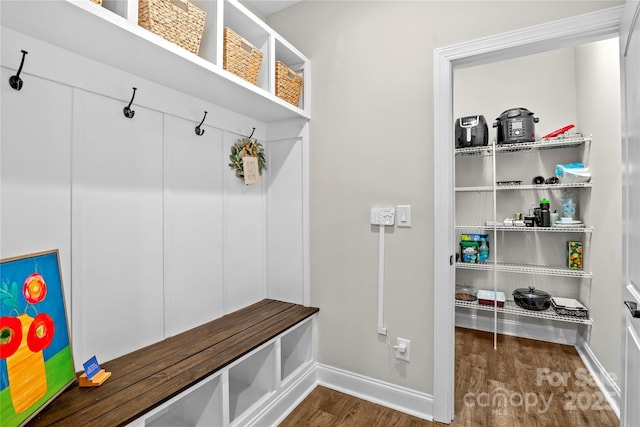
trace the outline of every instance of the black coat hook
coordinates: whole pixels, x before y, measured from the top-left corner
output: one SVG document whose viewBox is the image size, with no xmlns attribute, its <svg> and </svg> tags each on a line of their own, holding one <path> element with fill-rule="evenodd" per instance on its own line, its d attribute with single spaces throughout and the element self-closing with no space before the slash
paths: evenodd
<svg viewBox="0 0 640 427">
<path fill-rule="evenodd" d="M 251 133 L 248 137 L 250 140 L 251 138 L 252 137 L 254 133 L 256 128 L 254 126 Z"/>
<path fill-rule="evenodd" d="M 20 91 L 23 85 L 23 81 L 20 77 L 20 74 L 24 65 L 25 57 L 28 52 L 24 50 L 21 50 L 22 54 L 22 57 L 20 65 L 16 75 L 10 77 L 9 82 L 11 87 L 17 91 Z"/>
<path fill-rule="evenodd" d="M 195 131 L 196 135 L 201 136 L 204 134 L 205 130 L 201 128 L 205 120 L 207 113 L 207 111 L 204 111 L 204 116 L 202 120 L 199 125 L 195 128 Z"/>
<path fill-rule="evenodd" d="M 134 100 L 137 88 L 133 86 L 133 92 L 131 100 L 127 106 L 123 109 L 124 116 L 127 118 L 133 118 L 135 114 L 135 111 L 130 108 Z"/>
</svg>

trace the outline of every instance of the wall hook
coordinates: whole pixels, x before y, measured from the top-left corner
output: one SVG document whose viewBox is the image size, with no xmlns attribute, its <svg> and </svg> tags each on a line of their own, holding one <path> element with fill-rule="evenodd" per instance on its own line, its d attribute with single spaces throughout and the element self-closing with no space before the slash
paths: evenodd
<svg viewBox="0 0 640 427">
<path fill-rule="evenodd" d="M 132 97 L 129 103 L 123 110 L 124 116 L 127 118 L 133 118 L 135 114 L 135 111 L 130 108 L 134 100 L 137 89 L 136 87 L 133 87 L 133 92 Z"/>
<path fill-rule="evenodd" d="M 20 91 L 23 85 L 23 81 L 20 77 L 20 74 L 24 65 L 25 57 L 28 52 L 24 50 L 21 50 L 22 54 L 22 57 L 20 65 L 16 75 L 10 77 L 9 82 L 11 87 L 17 91 Z"/>
<path fill-rule="evenodd" d="M 251 133 L 248 137 L 250 139 L 251 139 L 254 133 L 256 128 L 254 126 Z"/>
<path fill-rule="evenodd" d="M 200 127 L 203 125 L 203 124 L 207 115 L 207 111 L 204 111 L 204 116 L 202 120 L 199 125 L 195 128 L 195 131 L 196 135 L 201 136 L 204 134 L 205 130 Z"/>
</svg>

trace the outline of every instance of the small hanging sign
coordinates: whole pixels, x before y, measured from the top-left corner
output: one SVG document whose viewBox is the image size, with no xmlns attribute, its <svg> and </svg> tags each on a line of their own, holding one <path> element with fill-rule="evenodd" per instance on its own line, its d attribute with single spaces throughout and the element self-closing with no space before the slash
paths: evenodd
<svg viewBox="0 0 640 427">
<path fill-rule="evenodd" d="M 256 184 L 259 182 L 260 177 L 258 161 L 257 157 L 246 156 L 242 158 L 243 162 L 244 170 L 244 181 L 245 185 Z"/>
<path fill-rule="evenodd" d="M 249 138 L 242 138 L 232 145 L 231 150 L 229 167 L 235 171 L 236 176 L 242 179 L 246 185 L 259 183 L 262 170 L 266 169 L 266 160 L 263 146 L 257 140 Z"/>
</svg>

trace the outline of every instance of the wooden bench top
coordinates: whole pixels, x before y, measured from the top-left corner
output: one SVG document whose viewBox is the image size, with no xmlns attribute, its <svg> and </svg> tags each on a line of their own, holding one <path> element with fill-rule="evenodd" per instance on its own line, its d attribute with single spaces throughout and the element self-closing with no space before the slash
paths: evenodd
<svg viewBox="0 0 640 427">
<path fill-rule="evenodd" d="M 31 426 L 59 425 L 64 426 L 115 426 L 127 424 L 221 369 L 305 319 L 316 313 L 320 309 L 268 299 L 264 300 L 187 331 L 102 364 L 101 367 L 113 375 L 99 387 L 79 388 L 76 382 L 70 386 L 26 425 Z"/>
</svg>

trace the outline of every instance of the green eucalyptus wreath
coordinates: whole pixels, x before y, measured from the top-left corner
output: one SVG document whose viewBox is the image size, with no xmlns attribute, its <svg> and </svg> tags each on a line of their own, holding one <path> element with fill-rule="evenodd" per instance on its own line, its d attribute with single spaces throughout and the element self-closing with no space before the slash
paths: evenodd
<svg viewBox="0 0 640 427">
<path fill-rule="evenodd" d="M 256 139 L 246 138 L 246 137 L 238 140 L 231 148 L 230 160 L 229 167 L 235 171 L 236 176 L 241 178 L 244 177 L 243 162 L 243 157 L 247 156 L 258 157 L 258 164 L 259 174 L 261 175 L 263 169 L 266 169 L 266 160 L 263 146 Z"/>
</svg>

